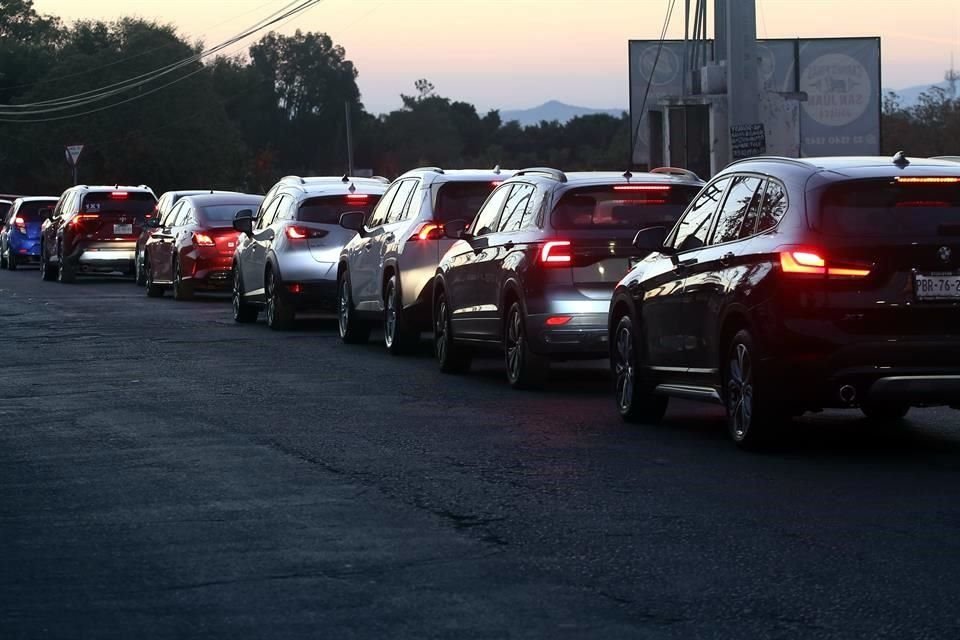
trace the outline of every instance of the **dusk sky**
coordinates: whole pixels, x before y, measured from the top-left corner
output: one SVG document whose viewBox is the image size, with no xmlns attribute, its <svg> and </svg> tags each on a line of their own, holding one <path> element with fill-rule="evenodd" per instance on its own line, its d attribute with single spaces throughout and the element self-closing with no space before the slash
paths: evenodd
<svg viewBox="0 0 960 640">
<path fill-rule="evenodd" d="M 432 81 L 441 95 L 471 102 L 482 110 L 532 107 L 550 99 L 591 107 L 627 108 L 627 40 L 658 38 L 668 0 L 327 0 L 278 29 L 287 34 L 299 29 L 328 32 L 360 70 L 358 80 L 366 108 L 377 113 L 399 107 L 399 93 L 413 93 L 413 81 L 423 76 Z M 960 0 L 758 0 L 758 33 L 759 37 L 881 36 L 884 87 L 897 88 L 941 81 L 954 53 L 960 68 Z M 132 14 L 174 24 L 182 35 L 213 45 L 287 4 L 290 0 L 34 0 L 38 12 L 58 15 L 69 22 L 78 19 L 113 19 Z M 680 38 L 683 32 L 682 0 L 678 0 L 668 37 Z M 246 46 L 237 46 L 233 52 L 245 52 Z"/>
</svg>

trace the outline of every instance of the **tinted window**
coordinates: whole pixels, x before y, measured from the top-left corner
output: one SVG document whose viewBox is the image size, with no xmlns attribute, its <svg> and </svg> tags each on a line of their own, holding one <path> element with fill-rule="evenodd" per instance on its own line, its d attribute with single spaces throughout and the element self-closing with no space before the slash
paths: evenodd
<svg viewBox="0 0 960 640">
<path fill-rule="evenodd" d="M 393 200 L 401 186 L 401 183 L 393 183 L 384 195 L 374 208 L 369 219 L 367 220 L 366 225 L 369 229 L 382 225 L 386 219 L 388 210 Z"/>
<path fill-rule="evenodd" d="M 839 184 L 827 189 L 821 199 L 820 214 L 820 226 L 826 234 L 837 235 L 864 236 L 909 239 L 924 237 L 950 236 L 953 241 L 960 233 L 960 185 L 948 183 L 938 184 L 921 183 L 901 184 L 886 179 L 855 181 Z"/>
<path fill-rule="evenodd" d="M 413 180 L 405 180 L 401 183 L 394 199 L 391 203 L 387 215 L 386 223 L 393 223 L 401 220 L 406 209 L 406 206 L 414 190 L 419 184 L 419 180 L 411 179 Z"/>
<path fill-rule="evenodd" d="M 557 229 L 609 229 L 638 230 L 646 227 L 657 226 L 672 227 L 699 190 L 695 187 L 671 185 L 611 185 L 607 186 L 573 189 L 565 193 L 554 208 L 551 218 L 553 227 Z"/>
<path fill-rule="evenodd" d="M 264 229 L 273 223 L 278 208 L 281 204 L 284 196 L 277 196 L 274 200 L 265 210 L 263 214 L 258 221 L 257 226 L 258 229 Z"/>
<path fill-rule="evenodd" d="M 238 203 L 234 204 L 221 204 L 204 206 L 199 209 L 199 216 L 206 222 L 232 222 L 239 211 L 246 209 L 252 210 L 256 208 L 253 203 Z"/>
<path fill-rule="evenodd" d="M 55 206 L 55 202 L 32 201 L 28 202 L 22 202 L 16 214 L 18 216 L 23 218 L 27 221 L 41 221 L 40 210 L 44 208 L 51 208 Z"/>
<path fill-rule="evenodd" d="M 762 192 L 758 195 L 758 188 L 762 183 L 762 179 L 754 177 L 738 176 L 734 178 L 718 217 L 713 239 L 713 244 L 717 244 L 732 241 L 741 237 L 741 230 L 745 224 L 748 212 L 751 208 L 755 208 Z M 745 235 L 752 235 L 752 231 Z"/>
<path fill-rule="evenodd" d="M 486 180 L 473 182 L 448 182 L 441 185 L 437 193 L 433 219 L 445 222 L 457 219 L 470 220 L 474 218 L 482 205 L 498 183 Z"/>
<path fill-rule="evenodd" d="M 787 197 L 785 188 L 777 182 L 770 180 L 767 187 L 760 210 L 758 229 L 759 232 L 772 228 L 777 225 L 787 210 Z"/>
<path fill-rule="evenodd" d="M 481 208 L 472 224 L 473 235 L 478 236 L 487 234 L 494 231 L 500 212 L 509 193 L 512 185 L 506 185 L 493 192 Z"/>
<path fill-rule="evenodd" d="M 517 231 L 524 228 L 524 221 L 529 218 L 529 212 L 532 206 L 536 190 L 535 186 L 530 184 L 515 184 L 506 202 L 498 227 L 499 232 Z"/>
<path fill-rule="evenodd" d="M 690 208 L 676 229 L 671 245 L 678 250 L 682 251 L 698 248 L 705 244 L 713 216 L 717 209 L 721 198 L 731 178 L 723 178 L 708 185 Z"/>
<path fill-rule="evenodd" d="M 144 192 L 128 192 L 118 191 L 116 192 L 100 192 L 88 193 L 83 196 L 80 209 L 80 213 L 118 213 L 134 215 L 138 220 L 143 220 L 147 214 L 153 211 L 156 205 L 156 199 L 152 194 Z"/>
<path fill-rule="evenodd" d="M 181 226 L 187 223 L 191 213 L 191 208 L 188 204 L 184 203 L 184 205 L 177 208 L 177 213 L 171 225 L 172 226 Z"/>
<path fill-rule="evenodd" d="M 303 222 L 327 224 L 339 224 L 340 216 L 349 211 L 363 211 L 367 218 L 380 199 L 380 195 L 353 194 L 346 196 L 331 196 L 310 198 L 302 202 L 296 219 Z"/>
<path fill-rule="evenodd" d="M 12 205 L 9 203 L 4 202 L 0 202 L 0 219 L 5 219 L 8 212 L 9 212 Z"/>
</svg>

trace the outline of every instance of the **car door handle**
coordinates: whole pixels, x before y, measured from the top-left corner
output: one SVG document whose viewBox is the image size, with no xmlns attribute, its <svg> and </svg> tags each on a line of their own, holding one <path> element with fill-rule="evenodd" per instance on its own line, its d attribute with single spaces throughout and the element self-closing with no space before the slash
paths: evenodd
<svg viewBox="0 0 960 640">
<path fill-rule="evenodd" d="M 730 265 L 735 257 L 735 254 L 732 252 L 728 252 L 721 257 L 720 262 L 721 266 L 726 266 Z"/>
</svg>

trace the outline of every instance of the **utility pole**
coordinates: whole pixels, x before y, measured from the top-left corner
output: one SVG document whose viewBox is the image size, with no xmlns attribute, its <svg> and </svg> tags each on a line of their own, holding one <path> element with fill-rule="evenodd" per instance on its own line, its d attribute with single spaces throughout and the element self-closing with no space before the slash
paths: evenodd
<svg viewBox="0 0 960 640">
<path fill-rule="evenodd" d="M 950 70 L 946 73 L 944 77 L 948 85 L 951 100 L 952 99 L 958 99 L 958 82 L 960 82 L 960 73 L 955 69 L 954 62 L 954 56 L 951 52 L 951 63 Z"/>
<path fill-rule="evenodd" d="M 351 176 L 354 175 L 354 161 L 353 150 L 352 129 L 351 110 L 349 101 L 344 103 L 345 113 L 346 138 L 347 152 L 347 163 L 348 167 L 347 174 Z"/>
</svg>

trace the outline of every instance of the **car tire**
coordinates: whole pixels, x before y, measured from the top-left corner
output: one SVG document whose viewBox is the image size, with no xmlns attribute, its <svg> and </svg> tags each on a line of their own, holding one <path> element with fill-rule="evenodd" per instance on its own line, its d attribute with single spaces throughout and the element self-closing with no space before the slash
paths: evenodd
<svg viewBox="0 0 960 640">
<path fill-rule="evenodd" d="M 76 280 L 76 275 L 75 268 L 66 262 L 62 254 L 62 247 L 58 247 L 58 258 L 57 281 L 63 284 L 73 284 Z"/>
<path fill-rule="evenodd" d="M 888 402 L 868 401 L 861 404 L 860 410 L 868 420 L 875 423 L 886 426 L 894 426 L 901 422 L 906 416 L 910 410 L 910 405 L 902 402 Z"/>
<path fill-rule="evenodd" d="M 760 372 L 761 353 L 749 330 L 739 330 L 729 343 L 723 363 L 723 398 L 727 416 L 728 431 L 734 442 L 741 448 L 754 450 L 764 448 L 774 443 L 782 421 L 787 418 L 786 413 L 777 410 L 776 399 L 768 379 Z"/>
<path fill-rule="evenodd" d="M 368 342 L 371 329 L 370 325 L 356 317 L 356 312 L 352 300 L 351 284 L 348 271 L 344 271 L 338 278 L 338 284 L 337 309 L 339 334 L 342 342 L 346 344 L 360 344 Z"/>
<path fill-rule="evenodd" d="M 244 285 L 241 271 L 235 263 L 232 269 L 232 303 L 233 317 L 235 322 L 244 324 L 256 322 L 259 314 L 259 308 L 244 301 Z"/>
<path fill-rule="evenodd" d="M 0 247 L 0 269 L 9 269 L 8 262 L 7 254 Z"/>
<path fill-rule="evenodd" d="M 173 299 L 177 301 L 188 301 L 194 299 L 194 291 L 193 284 L 184 280 L 182 276 L 181 266 L 181 262 L 177 256 L 173 263 Z"/>
<path fill-rule="evenodd" d="M 18 267 L 18 256 L 11 252 L 8 248 L 8 255 L 6 261 L 6 268 L 10 271 L 16 271 Z"/>
<path fill-rule="evenodd" d="M 135 277 L 135 284 L 142 287 L 146 285 L 146 276 L 144 267 L 142 254 L 138 251 L 135 257 L 135 263 L 134 267 Z"/>
<path fill-rule="evenodd" d="M 56 280 L 56 273 L 49 261 L 45 248 L 41 246 L 39 271 L 42 280 L 48 282 Z"/>
<path fill-rule="evenodd" d="M 472 364 L 472 354 L 461 345 L 457 344 L 452 329 L 452 321 L 450 311 L 445 292 L 441 290 L 436 296 L 433 315 L 434 335 L 434 351 L 438 361 L 441 372 L 453 374 L 467 372 Z"/>
<path fill-rule="evenodd" d="M 289 330 L 294 326 L 296 310 L 282 296 L 282 280 L 277 276 L 272 268 L 268 268 L 265 275 L 266 318 L 267 324 L 272 330 Z"/>
<path fill-rule="evenodd" d="M 164 294 L 164 288 L 161 286 L 154 283 L 152 267 L 149 261 L 145 259 L 144 272 L 145 270 L 145 292 L 147 297 L 154 298 L 161 298 Z"/>
<path fill-rule="evenodd" d="M 665 415 L 669 402 L 669 397 L 655 393 L 654 385 L 639 379 L 640 370 L 640 360 L 638 356 L 638 337 L 629 315 L 623 315 L 615 325 L 615 331 L 610 341 L 611 351 L 610 361 L 614 382 L 614 392 L 619 414 L 624 421 L 634 423 L 658 424 Z"/>
<path fill-rule="evenodd" d="M 525 315 L 519 302 L 514 302 L 509 308 L 504 328 L 504 359 L 507 378 L 510 386 L 516 389 L 529 389 L 542 387 L 549 373 L 549 360 L 533 352 L 527 335 Z"/>
<path fill-rule="evenodd" d="M 385 346 L 391 355 L 401 355 L 408 354 L 414 351 L 420 339 L 420 332 L 412 329 L 409 325 L 409 321 L 404 313 L 398 277 L 395 273 L 389 278 L 384 289 L 384 309 L 383 330 Z"/>
</svg>

